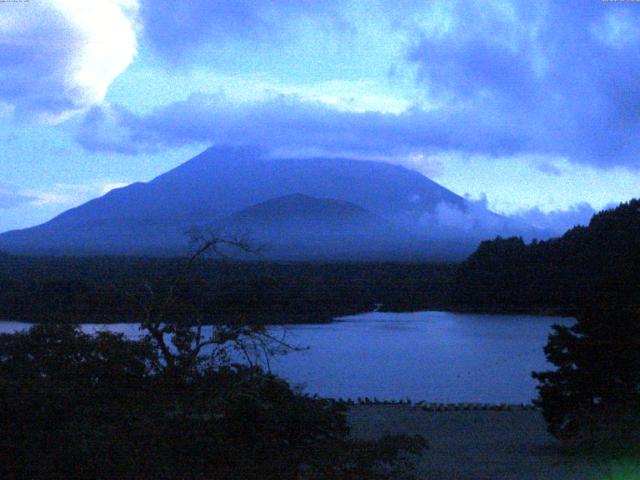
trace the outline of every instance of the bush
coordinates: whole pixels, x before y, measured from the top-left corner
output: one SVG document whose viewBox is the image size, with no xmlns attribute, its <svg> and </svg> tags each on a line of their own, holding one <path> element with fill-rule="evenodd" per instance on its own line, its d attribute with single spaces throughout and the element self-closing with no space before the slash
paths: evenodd
<svg viewBox="0 0 640 480">
<path fill-rule="evenodd" d="M 423 439 L 404 437 L 387 438 L 377 442 L 356 442 L 350 439 L 343 406 L 334 403 L 297 394 L 286 382 L 255 367 L 226 364 L 201 363 L 200 368 L 183 375 L 162 368 L 161 354 L 150 340 L 133 341 L 111 333 L 88 335 L 73 326 L 38 325 L 26 332 L 0 337 L 0 478 L 32 480 L 58 478 L 91 479 L 133 478 L 138 479 L 331 479 L 383 479 L 391 475 L 403 452 L 416 453 L 425 447 Z"/>
<path fill-rule="evenodd" d="M 554 371 L 534 372 L 532 376 L 539 381 L 539 397 L 536 403 L 541 407 L 550 432 L 561 439 L 582 444 L 602 445 L 606 442 L 608 447 L 617 448 L 638 443 L 633 441 L 640 431 L 640 359 L 640 309 L 636 307 L 610 306 L 588 308 L 579 316 L 575 325 L 571 327 L 555 326 L 545 350 L 546 358 L 558 368 Z"/>
</svg>

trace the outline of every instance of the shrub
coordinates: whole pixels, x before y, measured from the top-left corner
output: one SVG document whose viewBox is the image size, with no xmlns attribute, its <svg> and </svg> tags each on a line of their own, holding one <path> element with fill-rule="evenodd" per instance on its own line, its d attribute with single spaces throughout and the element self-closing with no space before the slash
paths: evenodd
<svg viewBox="0 0 640 480">
<path fill-rule="evenodd" d="M 544 351 L 548 360 L 557 367 L 554 371 L 534 372 L 532 376 L 539 381 L 537 405 L 541 407 L 550 432 L 559 438 L 583 444 L 601 444 L 605 442 L 610 446 L 616 448 L 630 445 L 639 432 L 640 418 L 638 414 L 640 405 L 640 309 L 636 307 L 612 306 L 599 306 L 586 309 L 577 319 L 577 323 L 571 327 L 555 326 Z"/>
<path fill-rule="evenodd" d="M 32 480 L 58 478 L 91 479 L 133 478 L 138 479 L 330 479 L 387 479 L 403 453 L 418 453 L 424 446 L 423 439 L 405 437 L 387 438 L 377 442 L 350 441 L 343 407 L 335 403 L 298 394 L 285 381 L 254 367 L 200 361 L 200 367 L 178 375 L 178 370 L 162 368 L 161 353 L 146 337 L 136 342 L 111 333 L 88 335 L 73 326 L 38 325 L 26 332 L 0 337 L 0 478 Z"/>
</svg>

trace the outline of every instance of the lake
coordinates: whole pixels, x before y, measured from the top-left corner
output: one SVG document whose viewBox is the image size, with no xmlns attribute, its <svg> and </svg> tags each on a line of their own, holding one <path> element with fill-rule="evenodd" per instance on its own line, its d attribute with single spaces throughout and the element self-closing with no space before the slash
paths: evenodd
<svg viewBox="0 0 640 480">
<path fill-rule="evenodd" d="M 514 315 L 486 315 L 429 311 L 410 313 L 385 313 L 375 312 L 340 318 L 329 324 L 292 325 L 272 328 L 279 334 L 285 327 L 287 342 L 309 349 L 275 358 L 272 362 L 272 370 L 294 383 L 304 385 L 307 393 L 330 397 L 364 397 L 393 400 L 409 398 L 414 401 L 445 402 L 528 403 L 536 396 L 535 382 L 530 376 L 530 371 L 551 368 L 545 361 L 543 349 L 553 323 L 571 325 L 575 320 L 568 318 Z M 139 333 L 137 326 L 132 324 L 86 325 L 85 330 L 105 329 L 135 335 Z M 10 332 L 28 327 L 28 323 L 0 322 L 0 332 Z"/>
</svg>

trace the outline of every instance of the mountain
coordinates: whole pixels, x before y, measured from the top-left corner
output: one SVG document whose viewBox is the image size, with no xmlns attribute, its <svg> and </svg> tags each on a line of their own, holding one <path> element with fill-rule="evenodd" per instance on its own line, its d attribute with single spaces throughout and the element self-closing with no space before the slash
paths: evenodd
<svg viewBox="0 0 640 480">
<path fill-rule="evenodd" d="M 379 233 L 383 232 L 385 228 L 394 228 L 389 222 L 352 203 L 340 200 L 330 199 L 320 199 L 297 193 L 268 200 L 244 209 L 222 220 L 221 224 L 240 228 L 275 229 L 279 231 L 294 230 L 316 230 L 321 227 L 328 231 L 338 230 L 340 232 L 355 227 L 372 228 L 379 228 Z"/>
<path fill-rule="evenodd" d="M 310 260 L 360 260 L 395 257 L 399 259 L 406 255 L 407 251 L 417 251 L 417 245 L 411 241 L 411 234 L 383 218 L 349 202 L 332 199 L 320 199 L 301 194 L 292 194 L 265 201 L 242 210 L 218 222 L 218 227 L 223 231 L 242 236 L 245 232 L 254 243 L 262 245 L 270 258 L 289 260 L 305 259 Z"/>
<path fill-rule="evenodd" d="M 372 229 L 381 241 L 386 236 L 393 239 L 401 228 L 388 226 L 396 224 L 405 229 L 416 220 L 434 212 L 443 205 L 461 212 L 466 209 L 466 200 L 418 173 L 400 166 L 379 162 L 329 158 L 271 158 L 259 150 L 248 148 L 216 148 L 207 150 L 187 162 L 147 183 L 136 183 L 116 190 L 63 213 L 43 225 L 0 235 L 0 250 L 18 253 L 119 254 L 177 254 L 186 251 L 185 231 L 194 226 L 219 225 L 225 220 L 251 226 L 251 222 L 273 221 L 279 215 L 285 217 L 292 213 L 305 217 L 304 205 L 310 209 L 308 214 L 337 215 L 338 210 L 348 217 L 352 215 L 373 228 L 372 215 L 388 223 L 384 231 Z M 306 196 L 297 211 L 295 198 L 286 198 L 294 193 Z M 326 218 L 309 218 L 312 223 L 326 224 Z M 429 220 L 427 229 L 437 233 L 438 228 Z M 467 254 L 474 248 L 465 244 L 463 249 Z M 344 223 L 343 229 L 358 230 Z M 447 242 L 440 238 L 441 247 Z M 354 208 L 361 208 L 356 216 Z"/>
</svg>

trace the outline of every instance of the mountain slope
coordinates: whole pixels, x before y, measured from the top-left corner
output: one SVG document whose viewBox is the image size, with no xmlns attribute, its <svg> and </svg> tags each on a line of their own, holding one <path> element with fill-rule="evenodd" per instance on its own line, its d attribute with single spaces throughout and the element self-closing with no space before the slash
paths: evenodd
<svg viewBox="0 0 640 480">
<path fill-rule="evenodd" d="M 264 246 L 264 255 L 272 259 L 344 260 L 386 258 L 404 258 L 409 253 L 415 254 L 417 245 L 412 242 L 410 233 L 401 229 L 390 222 L 352 203 L 333 199 L 319 199 L 301 194 L 292 194 L 273 199 L 251 206 L 224 219 L 217 224 L 222 230 L 234 234 L 246 235 L 255 242 Z"/>
<path fill-rule="evenodd" d="M 377 226 L 381 229 L 392 227 L 389 222 L 350 202 L 332 199 L 319 199 L 304 194 L 296 193 L 268 200 L 244 209 L 222 220 L 222 225 L 231 225 L 239 227 L 254 228 L 298 229 L 313 233 L 311 230 L 317 227 L 324 227 L 328 229 L 344 229 L 361 225 L 364 227 Z"/>
<path fill-rule="evenodd" d="M 399 166 L 378 162 L 343 159 L 271 159 L 254 149 L 242 148 L 212 148 L 170 171 L 147 183 L 138 183 L 116 190 L 63 213 L 45 224 L 32 228 L 0 235 L 0 249 L 20 253 L 79 253 L 136 254 L 179 253 L 185 250 L 185 231 L 194 226 L 214 224 L 244 209 L 276 198 L 298 193 L 311 197 L 349 202 L 393 223 L 398 219 L 416 218 L 444 203 L 463 210 L 465 206 L 465 200 L 420 174 Z"/>
<path fill-rule="evenodd" d="M 70 225 L 116 216 L 127 218 L 166 218 L 179 219 L 189 222 L 221 218 L 247 207 L 283 195 L 299 193 L 319 198 L 332 198 L 351 202 L 380 215 L 391 216 L 413 210 L 429 210 L 442 201 L 461 206 L 465 200 L 418 173 L 399 166 L 378 162 L 343 159 L 270 159 L 257 150 L 245 148 L 212 148 L 148 183 L 138 183 L 116 190 L 60 215 L 53 221 Z"/>
</svg>

